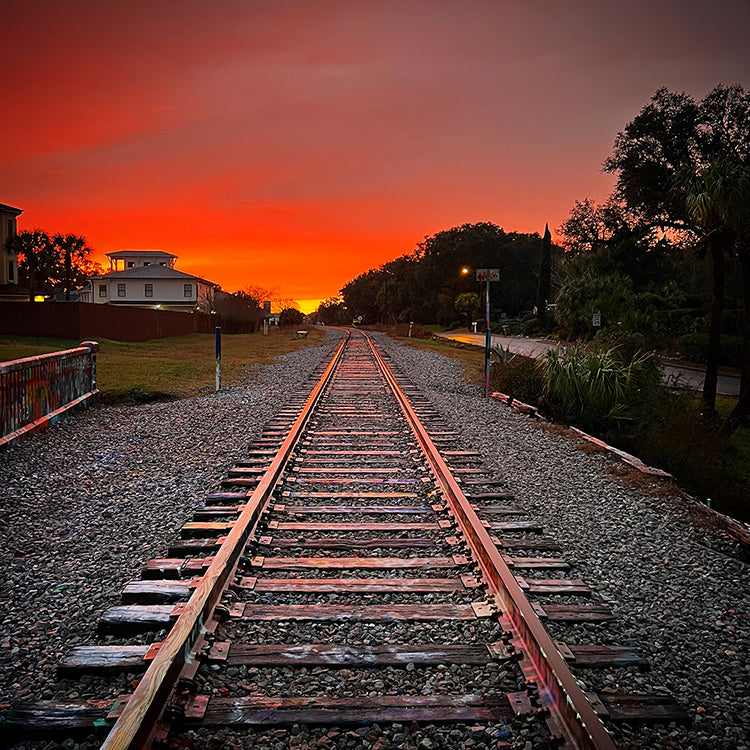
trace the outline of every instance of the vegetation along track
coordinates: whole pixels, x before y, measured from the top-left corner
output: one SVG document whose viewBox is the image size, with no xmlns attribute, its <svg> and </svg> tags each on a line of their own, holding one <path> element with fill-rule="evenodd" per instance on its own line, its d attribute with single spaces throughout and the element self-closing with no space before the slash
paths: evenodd
<svg viewBox="0 0 750 750">
<path fill-rule="evenodd" d="M 367 335 L 350 331 L 310 393 L 296 394 L 206 501 L 163 558 L 146 562 L 141 580 L 130 582 L 122 593 L 122 604 L 105 612 L 99 626 L 108 644 L 76 648 L 58 667 L 62 676 L 110 673 L 113 688 L 130 683 L 130 693 L 95 701 L 16 706 L 3 720 L 4 730 L 20 734 L 101 733 L 105 750 L 145 747 L 296 747 L 310 736 L 318 747 L 409 747 L 462 747 L 467 743 L 511 747 L 615 748 L 618 722 L 664 722 L 687 719 L 682 709 L 666 697 L 585 692 L 570 670 L 609 670 L 647 667 L 632 649 L 607 644 L 565 645 L 564 628 L 610 620 L 612 612 L 590 600 L 585 582 L 571 578 L 555 544 L 517 505 L 479 461 L 436 416 L 427 401 L 389 365 Z M 151 643 L 150 634 L 169 632 L 163 642 Z"/>
</svg>

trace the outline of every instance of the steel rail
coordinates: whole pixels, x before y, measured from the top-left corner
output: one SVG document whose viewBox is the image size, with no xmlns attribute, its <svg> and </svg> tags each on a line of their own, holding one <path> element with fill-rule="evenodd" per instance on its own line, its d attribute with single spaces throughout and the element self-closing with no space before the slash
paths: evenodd
<svg viewBox="0 0 750 750">
<path fill-rule="evenodd" d="M 521 648 L 520 666 L 529 682 L 533 682 L 538 688 L 540 706 L 550 712 L 546 720 L 552 732 L 566 747 L 578 750 L 615 750 L 614 742 L 571 672 L 491 538 L 455 479 L 387 365 L 370 338 L 362 332 L 417 438 L 438 483 L 449 502 L 450 508 L 474 554 L 490 587 L 493 596 Z"/>
<path fill-rule="evenodd" d="M 273 490 L 314 408 L 317 404 L 339 361 L 351 334 L 347 331 L 345 336 L 291 428 L 281 447 L 255 489 L 249 495 L 245 510 L 241 514 L 182 612 L 103 743 L 102 750 L 127 750 L 144 747 L 182 670 L 193 658 L 191 649 L 202 634 L 214 608 L 219 602 L 231 574 L 235 568 L 247 541 L 270 499 Z"/>
</svg>

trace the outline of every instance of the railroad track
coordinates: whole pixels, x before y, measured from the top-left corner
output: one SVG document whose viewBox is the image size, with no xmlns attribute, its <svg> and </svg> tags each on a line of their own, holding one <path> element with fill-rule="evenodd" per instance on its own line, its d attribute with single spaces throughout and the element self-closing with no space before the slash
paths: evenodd
<svg viewBox="0 0 750 750">
<path fill-rule="evenodd" d="M 141 578 L 124 587 L 121 604 L 102 614 L 99 634 L 109 643 L 77 648 L 58 666 L 62 677 L 103 674 L 124 692 L 116 699 L 16 706 L 3 718 L 4 729 L 18 735 L 99 731 L 105 750 L 145 747 L 295 747 L 313 740 L 318 747 L 463 747 L 465 743 L 505 747 L 615 748 L 618 721 L 663 723 L 687 719 L 683 709 L 667 697 L 583 691 L 578 675 L 590 684 L 596 671 L 648 667 L 638 654 L 624 646 L 581 642 L 581 622 L 603 637 L 612 612 L 591 600 L 587 584 L 573 577 L 553 540 L 517 506 L 505 488 L 443 422 L 415 387 L 405 381 L 364 333 L 348 333 L 310 394 L 295 394 L 180 532 L 163 559 L 146 561 Z M 168 634 L 156 643 L 148 638 L 154 633 Z"/>
</svg>

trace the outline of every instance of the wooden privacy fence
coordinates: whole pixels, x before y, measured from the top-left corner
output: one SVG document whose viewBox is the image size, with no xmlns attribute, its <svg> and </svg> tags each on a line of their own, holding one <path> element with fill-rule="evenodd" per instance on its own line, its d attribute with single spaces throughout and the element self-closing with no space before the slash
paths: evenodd
<svg viewBox="0 0 750 750">
<path fill-rule="evenodd" d="M 120 341 L 139 341 L 187 335 L 198 332 L 213 333 L 216 322 L 211 315 L 199 313 L 70 302 L 54 303 L 0 302 L 0 333 L 18 336 L 28 336 L 72 339 L 77 340 L 105 338 Z"/>
<path fill-rule="evenodd" d="M 96 354 L 100 348 L 97 342 L 85 341 L 76 348 L 0 363 L 0 448 L 13 444 L 54 422 L 65 412 L 90 400 L 99 392 L 96 386 Z"/>
</svg>

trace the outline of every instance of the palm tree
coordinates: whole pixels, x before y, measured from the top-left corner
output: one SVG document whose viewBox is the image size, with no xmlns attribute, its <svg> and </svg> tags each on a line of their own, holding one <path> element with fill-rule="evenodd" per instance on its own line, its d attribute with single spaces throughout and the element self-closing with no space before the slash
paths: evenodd
<svg viewBox="0 0 750 750">
<path fill-rule="evenodd" d="M 694 231 L 699 237 L 711 259 L 712 267 L 712 299 L 707 364 L 703 392 L 703 403 L 708 412 L 715 412 L 715 406 L 724 294 L 726 262 L 736 249 L 739 234 L 747 212 L 747 203 L 750 198 L 750 176 L 747 168 L 737 160 L 729 156 L 720 156 L 701 168 L 687 165 L 675 173 L 671 195 L 681 202 L 686 217 Z"/>
<path fill-rule="evenodd" d="M 93 251 L 87 244 L 85 238 L 81 236 L 56 234 L 51 241 L 62 262 L 63 282 L 66 302 L 70 300 L 71 286 L 75 285 L 83 270 L 89 262 L 89 257 Z"/>
<path fill-rule="evenodd" d="M 24 231 L 8 238 L 5 247 L 7 253 L 18 256 L 19 276 L 25 278 L 29 286 L 29 300 L 33 301 L 35 295 L 38 291 L 42 291 L 50 268 L 54 265 L 53 258 L 52 244 L 48 234 L 38 229 L 31 231 Z"/>
</svg>

